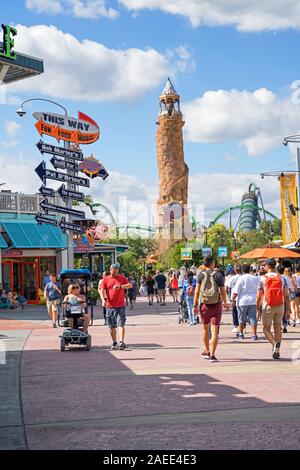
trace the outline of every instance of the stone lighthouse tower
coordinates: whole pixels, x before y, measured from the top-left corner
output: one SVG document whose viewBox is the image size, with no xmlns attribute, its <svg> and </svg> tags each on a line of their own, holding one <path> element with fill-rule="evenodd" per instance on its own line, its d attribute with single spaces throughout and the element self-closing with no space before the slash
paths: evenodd
<svg viewBox="0 0 300 470">
<path fill-rule="evenodd" d="M 187 203 L 188 195 L 188 168 L 184 161 L 183 138 L 182 129 L 184 125 L 183 117 L 180 108 L 180 97 L 175 90 L 172 82 L 168 79 L 165 87 L 160 96 L 160 110 L 157 123 L 156 142 L 157 156 L 159 179 L 159 197 L 157 205 L 157 221 L 159 232 L 159 244 L 161 252 L 171 246 L 176 241 L 185 240 L 184 226 L 188 221 L 187 213 L 184 209 Z"/>
</svg>

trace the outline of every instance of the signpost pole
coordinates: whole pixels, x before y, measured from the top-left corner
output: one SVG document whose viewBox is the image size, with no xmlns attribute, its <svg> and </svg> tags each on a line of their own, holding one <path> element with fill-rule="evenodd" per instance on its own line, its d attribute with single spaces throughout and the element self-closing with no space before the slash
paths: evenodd
<svg viewBox="0 0 300 470">
<path fill-rule="evenodd" d="M 67 232 L 67 244 L 68 242 L 67 251 L 67 268 L 70 269 L 74 269 L 74 256 L 73 237 L 73 233 L 70 229 Z M 76 186 L 69 182 L 66 183 L 67 190 L 75 190 L 76 192 Z M 72 208 L 72 200 L 69 196 L 66 200 L 66 207 L 68 208 Z M 66 219 L 67 221 L 72 223 L 73 219 L 72 215 L 68 214 Z M 69 150 L 70 146 L 69 142 L 65 141 L 64 142 L 64 147 Z M 67 170 L 67 174 L 72 175 L 76 173 L 70 170 Z M 70 160 L 66 158 L 66 161 Z"/>
</svg>

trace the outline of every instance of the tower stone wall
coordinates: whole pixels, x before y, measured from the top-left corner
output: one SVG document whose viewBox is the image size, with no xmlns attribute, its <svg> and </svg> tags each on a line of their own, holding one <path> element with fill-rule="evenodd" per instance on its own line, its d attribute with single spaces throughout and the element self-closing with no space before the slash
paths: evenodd
<svg viewBox="0 0 300 470">
<path fill-rule="evenodd" d="M 158 125 L 156 135 L 156 145 L 159 181 L 159 198 L 157 204 L 157 223 L 159 231 L 159 251 L 162 252 L 171 246 L 177 241 L 185 240 L 185 236 L 183 226 L 188 223 L 187 213 L 183 210 L 188 201 L 188 168 L 184 160 L 183 135 L 182 129 L 184 125 L 183 117 L 180 108 L 180 97 L 176 92 L 169 78 L 166 85 L 160 97 L 160 112 L 158 116 Z"/>
</svg>

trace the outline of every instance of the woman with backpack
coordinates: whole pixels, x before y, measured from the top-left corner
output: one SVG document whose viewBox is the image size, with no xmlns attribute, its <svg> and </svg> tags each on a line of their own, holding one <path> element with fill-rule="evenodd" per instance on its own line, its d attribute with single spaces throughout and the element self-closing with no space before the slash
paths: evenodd
<svg viewBox="0 0 300 470">
<path fill-rule="evenodd" d="M 183 285 L 183 289 L 182 296 L 183 298 L 186 302 L 188 310 L 189 320 L 189 325 L 193 325 L 197 324 L 193 310 L 194 301 L 194 297 L 196 285 L 196 281 L 194 278 L 193 271 L 192 273 L 191 271 L 187 273 L 187 278 L 184 280 Z"/>
</svg>

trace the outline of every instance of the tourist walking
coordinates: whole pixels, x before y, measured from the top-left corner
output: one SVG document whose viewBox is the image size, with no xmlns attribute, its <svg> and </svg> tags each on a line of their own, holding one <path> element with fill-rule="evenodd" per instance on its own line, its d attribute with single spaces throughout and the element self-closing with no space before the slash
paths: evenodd
<svg viewBox="0 0 300 470">
<path fill-rule="evenodd" d="M 155 281 L 152 276 L 153 275 L 149 274 L 146 281 L 147 291 L 148 296 L 148 300 L 149 306 L 152 305 L 153 305 L 154 291 L 154 287 Z"/>
<path fill-rule="evenodd" d="M 293 319 L 293 321 L 292 326 L 295 327 L 297 323 L 300 323 L 300 265 L 297 265 L 295 274 L 293 276 L 294 280 L 296 284 L 296 301 L 295 306 L 296 304 L 295 313 Z"/>
<path fill-rule="evenodd" d="M 134 310 L 135 308 L 136 299 L 137 295 L 137 280 L 134 272 L 131 272 L 128 279 L 132 286 L 129 290 L 128 288 L 128 297 L 130 304 L 130 310 Z"/>
<path fill-rule="evenodd" d="M 260 279 L 252 274 L 250 274 L 251 268 L 250 264 L 242 264 L 241 270 L 242 274 L 238 278 L 232 293 L 232 299 L 237 305 L 239 327 L 239 331 L 237 335 L 238 339 L 244 339 L 244 330 L 248 319 L 252 330 L 252 340 L 255 341 L 258 339 L 257 334 L 257 315 L 256 302 L 258 289 L 260 286 Z"/>
<path fill-rule="evenodd" d="M 62 295 L 60 283 L 57 282 L 57 277 L 55 273 L 50 273 L 50 281 L 46 285 L 44 291 L 44 297 L 46 301 L 48 314 L 52 322 L 53 328 L 57 328 L 57 320 L 58 312 L 57 307 Z"/>
<path fill-rule="evenodd" d="M 113 263 L 110 268 L 110 274 L 104 278 L 101 288 L 100 293 L 102 301 L 102 305 L 106 307 L 106 317 L 107 323 L 113 343 L 111 349 L 115 350 L 118 349 L 123 350 L 126 346 L 124 341 L 125 337 L 125 325 L 126 321 L 125 306 L 125 294 L 124 296 L 125 289 L 129 289 L 133 286 L 126 277 L 119 274 L 120 265 L 117 263 Z M 117 328 L 119 328 L 119 345 L 117 341 Z"/>
<path fill-rule="evenodd" d="M 217 349 L 219 328 L 222 315 L 222 301 L 225 309 L 228 309 L 224 277 L 221 272 L 215 270 L 215 263 L 212 256 L 208 256 L 203 259 L 204 268 L 199 274 L 197 278 L 197 284 L 194 299 L 194 313 L 198 315 L 198 303 L 200 300 L 200 312 L 202 324 L 202 336 L 205 349 L 201 355 L 204 359 L 208 359 L 212 362 L 218 361 L 215 354 Z M 209 342 L 209 328 L 211 326 L 211 339 Z"/>
<path fill-rule="evenodd" d="M 239 333 L 239 326 L 238 311 L 236 302 L 235 298 L 237 297 L 233 298 L 233 294 L 235 286 L 238 280 L 242 274 L 241 267 L 240 265 L 235 265 L 233 269 L 233 275 L 231 275 L 227 282 L 227 293 L 229 293 L 230 297 L 229 296 L 232 306 L 232 319 L 233 327 L 232 332 L 236 334 L 237 336 Z M 225 288 L 226 286 L 226 279 L 225 281 Z M 253 303 L 256 304 L 256 302 Z"/>
<path fill-rule="evenodd" d="M 165 275 L 163 274 L 163 270 L 160 270 L 158 274 L 156 275 L 155 280 L 157 282 L 158 290 L 158 295 L 161 307 L 166 305 L 165 301 L 166 295 L 166 287 L 167 279 Z"/>
<path fill-rule="evenodd" d="M 262 319 L 263 329 L 265 336 L 272 345 L 272 357 L 276 360 L 280 359 L 280 350 L 282 335 L 281 330 L 281 326 L 284 310 L 284 303 L 286 308 L 286 314 L 290 315 L 290 306 L 289 293 L 285 277 L 276 271 L 276 263 L 275 259 L 271 258 L 266 260 L 265 265 L 267 271 L 265 275 L 261 277 L 261 283 L 259 287 L 257 298 L 257 309 L 258 317 Z M 274 334 L 271 332 L 272 324 L 274 329 Z M 262 314 L 260 308 L 262 305 Z"/>
<path fill-rule="evenodd" d="M 187 305 L 189 318 L 189 325 L 193 325 L 197 324 L 194 313 L 193 309 L 194 305 L 194 300 L 196 285 L 197 283 L 195 279 L 194 280 L 193 272 L 188 272 L 187 277 L 188 278 L 184 280 L 183 285 L 182 296 L 182 300 L 186 300 L 185 301 Z"/>
<path fill-rule="evenodd" d="M 104 278 L 109 275 L 109 271 L 104 271 L 102 275 L 102 279 L 100 279 L 98 286 L 98 291 L 101 299 L 101 290 Z M 107 306 L 103 305 L 103 301 L 102 303 L 102 308 L 104 321 L 104 325 L 107 325 L 106 316 L 106 307 Z"/>
<path fill-rule="evenodd" d="M 176 272 L 173 272 L 170 279 L 170 284 L 171 292 L 173 299 L 174 303 L 178 303 L 178 292 L 179 286 L 177 274 Z M 192 274 L 193 276 L 193 273 Z"/>
</svg>

